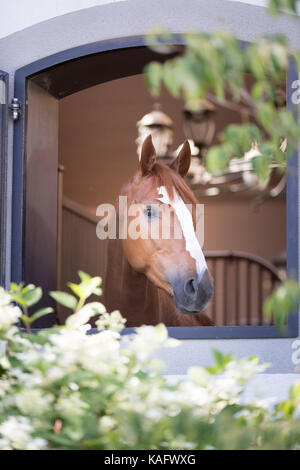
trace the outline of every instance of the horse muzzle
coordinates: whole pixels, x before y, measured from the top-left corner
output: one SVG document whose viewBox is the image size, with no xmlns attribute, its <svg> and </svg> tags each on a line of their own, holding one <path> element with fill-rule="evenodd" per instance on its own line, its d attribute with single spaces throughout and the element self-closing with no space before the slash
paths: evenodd
<svg viewBox="0 0 300 470">
<path fill-rule="evenodd" d="M 190 276 L 184 279 L 175 278 L 171 283 L 174 295 L 174 300 L 176 307 L 181 313 L 188 314 L 198 313 L 204 310 L 207 306 L 213 295 L 214 291 L 213 279 L 206 268 L 206 270 L 199 283 L 197 275 Z"/>
</svg>

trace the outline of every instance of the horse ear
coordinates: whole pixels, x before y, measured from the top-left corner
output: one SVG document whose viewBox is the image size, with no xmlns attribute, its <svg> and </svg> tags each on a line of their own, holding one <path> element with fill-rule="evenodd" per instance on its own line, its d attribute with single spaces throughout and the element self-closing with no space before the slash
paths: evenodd
<svg viewBox="0 0 300 470">
<path fill-rule="evenodd" d="M 185 177 L 188 172 L 191 162 L 191 151 L 189 143 L 186 139 L 177 157 L 171 165 L 171 168 L 178 172 L 183 178 Z"/>
<path fill-rule="evenodd" d="M 144 141 L 142 146 L 140 163 L 140 167 L 143 175 L 149 173 L 155 163 L 156 159 L 156 152 L 152 142 L 152 136 L 148 135 Z"/>
</svg>

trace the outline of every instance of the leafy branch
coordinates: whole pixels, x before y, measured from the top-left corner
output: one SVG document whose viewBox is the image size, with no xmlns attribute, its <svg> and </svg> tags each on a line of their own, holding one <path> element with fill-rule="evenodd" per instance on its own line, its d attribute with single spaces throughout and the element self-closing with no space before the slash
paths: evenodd
<svg viewBox="0 0 300 470">
<path fill-rule="evenodd" d="M 286 155 L 280 148 L 283 141 L 287 139 L 290 154 L 294 152 L 300 139 L 300 129 L 297 109 L 287 110 L 285 106 L 285 83 L 288 66 L 293 59 L 300 70 L 300 52 L 290 50 L 287 40 L 283 35 L 263 38 L 242 48 L 237 38 L 226 32 L 206 33 L 188 33 L 181 35 L 185 46 L 178 51 L 171 44 L 176 41 L 170 33 L 162 28 L 155 28 L 147 38 L 148 46 L 156 51 L 171 52 L 180 52 L 176 56 L 164 62 L 151 62 L 145 67 L 146 81 L 151 92 L 155 97 L 160 94 L 163 85 L 174 98 L 182 97 L 189 111 L 199 111 L 205 99 L 241 114 L 242 123 L 228 126 L 219 136 L 219 145 L 209 148 L 205 159 L 207 170 L 216 175 L 225 170 L 232 158 L 242 158 L 245 152 L 250 150 L 253 143 L 257 146 L 261 160 L 253 159 L 253 170 L 260 180 L 267 180 L 271 174 L 267 169 L 276 162 L 282 170 L 285 166 Z M 238 148 L 235 141 L 239 142 Z"/>
<path fill-rule="evenodd" d="M 85 304 L 86 300 L 93 294 L 98 296 L 102 294 L 102 290 L 100 287 L 102 281 L 99 276 L 93 277 L 82 271 L 79 271 L 78 274 L 80 278 L 81 282 L 78 284 L 70 282 L 67 284 L 75 296 L 71 294 L 59 291 L 52 291 L 49 295 L 62 305 L 72 310 L 74 313 L 66 319 L 66 326 L 71 327 L 75 327 L 83 325 L 93 316 L 106 313 L 106 309 L 102 303 L 98 302 L 92 302 Z"/>
<path fill-rule="evenodd" d="M 54 311 L 51 307 L 42 308 L 38 310 L 33 314 L 29 316 L 28 309 L 37 304 L 41 300 L 42 296 L 42 289 L 31 284 L 26 285 L 26 287 L 22 281 L 19 285 L 15 283 L 11 283 L 10 288 L 10 294 L 12 298 L 21 308 L 23 312 L 20 318 L 24 324 L 28 333 L 31 333 L 31 325 L 38 319 Z"/>
</svg>

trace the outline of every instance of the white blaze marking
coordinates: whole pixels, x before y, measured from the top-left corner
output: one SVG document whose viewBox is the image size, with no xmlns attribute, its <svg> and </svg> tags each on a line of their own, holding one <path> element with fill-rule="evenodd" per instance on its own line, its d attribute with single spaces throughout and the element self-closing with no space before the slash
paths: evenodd
<svg viewBox="0 0 300 470">
<path fill-rule="evenodd" d="M 168 204 L 173 208 L 180 223 L 181 227 L 186 243 L 186 249 L 190 254 L 193 259 L 195 259 L 197 272 L 198 276 L 198 280 L 200 281 L 204 272 L 207 268 L 207 264 L 198 240 L 196 236 L 193 223 L 192 216 L 190 212 L 183 201 L 175 190 L 173 188 L 174 195 L 174 199 L 175 200 L 171 201 L 165 187 L 163 186 L 158 188 L 158 193 L 163 195 L 160 197 L 156 198 L 163 203 Z"/>
</svg>

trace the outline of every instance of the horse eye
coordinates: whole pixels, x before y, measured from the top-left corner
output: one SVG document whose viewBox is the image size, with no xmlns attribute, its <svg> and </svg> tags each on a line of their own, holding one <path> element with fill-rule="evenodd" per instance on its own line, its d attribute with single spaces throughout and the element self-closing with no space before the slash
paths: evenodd
<svg viewBox="0 0 300 470">
<path fill-rule="evenodd" d="M 147 206 L 144 212 L 145 214 L 148 218 L 152 218 L 155 214 L 155 212 L 151 206 Z"/>
</svg>

